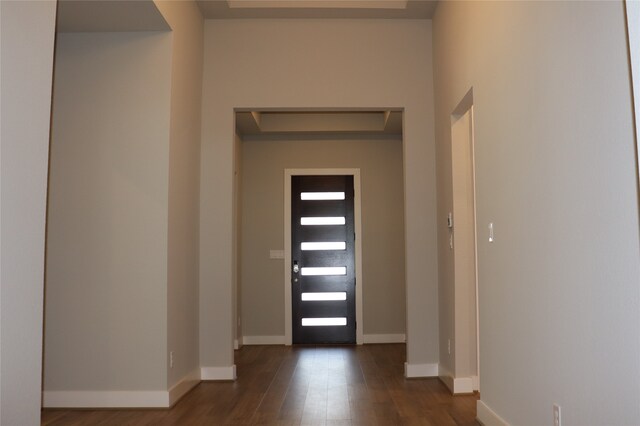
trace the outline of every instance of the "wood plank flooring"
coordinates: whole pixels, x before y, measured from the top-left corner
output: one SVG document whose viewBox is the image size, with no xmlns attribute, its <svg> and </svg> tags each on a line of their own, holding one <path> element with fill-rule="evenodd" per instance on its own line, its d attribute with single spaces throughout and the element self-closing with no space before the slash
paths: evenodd
<svg viewBox="0 0 640 426">
<path fill-rule="evenodd" d="M 185 425 L 333 425 L 337 426 L 358 425 L 406 425 L 457 426 L 480 425 L 475 420 L 477 396 L 452 396 L 439 379 L 404 379 L 403 374 L 405 355 L 405 344 L 388 345 L 287 347 L 283 346 L 246 346 L 236 352 L 237 382 L 203 382 L 190 392 L 170 410 L 42 410 L 42 425 L 50 426 L 123 425 L 157 426 Z"/>
</svg>

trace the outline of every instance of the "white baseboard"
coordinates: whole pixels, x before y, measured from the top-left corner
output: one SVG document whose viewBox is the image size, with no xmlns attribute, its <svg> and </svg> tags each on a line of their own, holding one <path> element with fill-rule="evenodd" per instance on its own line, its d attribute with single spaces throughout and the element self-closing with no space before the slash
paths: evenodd
<svg viewBox="0 0 640 426">
<path fill-rule="evenodd" d="M 396 343 L 406 343 L 406 338 L 405 334 L 363 334 L 363 344 L 373 344 Z"/>
<path fill-rule="evenodd" d="M 410 364 L 405 362 L 405 378 L 430 377 L 438 377 L 438 369 L 439 367 L 437 363 L 425 364 Z"/>
<path fill-rule="evenodd" d="M 439 379 L 448 387 L 452 394 L 456 395 L 459 394 L 468 394 L 472 393 L 476 390 L 478 390 L 478 376 L 460 377 L 453 377 L 453 374 L 445 367 L 439 364 Z"/>
<path fill-rule="evenodd" d="M 285 345 L 285 336 L 243 336 L 242 341 L 243 345 Z"/>
<path fill-rule="evenodd" d="M 43 408 L 166 408 L 170 407 L 200 382 L 200 369 L 196 369 L 184 377 L 167 391 L 43 391 Z"/>
<path fill-rule="evenodd" d="M 235 339 L 234 342 L 234 350 L 238 350 L 240 348 L 239 339 Z"/>
<path fill-rule="evenodd" d="M 477 400 L 477 420 L 484 426 L 509 426 L 509 424 L 490 408 L 481 400 Z"/>
<path fill-rule="evenodd" d="M 473 390 L 475 391 L 479 391 L 479 378 L 476 374 L 475 376 L 471 376 L 471 377 L 473 384 Z"/>
<path fill-rule="evenodd" d="M 438 368 L 439 370 L 439 379 L 444 383 L 451 393 L 454 393 L 454 385 L 453 374 L 445 367 L 441 364 L 440 363 Z"/>
<path fill-rule="evenodd" d="M 201 367 L 200 374 L 201 380 L 209 380 L 213 381 L 218 380 L 236 380 L 236 365 L 231 366 L 221 367 Z"/>
<path fill-rule="evenodd" d="M 168 391 L 43 391 L 43 408 L 166 408 L 170 406 L 170 399 Z"/>
<path fill-rule="evenodd" d="M 453 378 L 453 395 L 460 394 L 470 394 L 474 392 L 473 385 L 473 381 L 471 377 L 462 377 L 458 378 Z"/>
<path fill-rule="evenodd" d="M 173 406 L 174 404 L 194 387 L 200 383 L 200 369 L 198 368 L 185 376 L 182 379 L 169 389 L 169 406 Z"/>
</svg>

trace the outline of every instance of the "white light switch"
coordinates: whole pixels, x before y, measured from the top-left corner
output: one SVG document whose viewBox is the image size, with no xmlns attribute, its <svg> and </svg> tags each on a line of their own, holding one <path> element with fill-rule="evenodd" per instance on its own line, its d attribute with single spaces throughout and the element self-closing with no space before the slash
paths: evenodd
<svg viewBox="0 0 640 426">
<path fill-rule="evenodd" d="M 494 242 L 494 225 L 493 223 L 489 223 L 488 227 L 489 231 L 489 242 Z"/>
<path fill-rule="evenodd" d="M 270 259 L 284 259 L 284 250 L 270 250 L 269 253 Z"/>
</svg>

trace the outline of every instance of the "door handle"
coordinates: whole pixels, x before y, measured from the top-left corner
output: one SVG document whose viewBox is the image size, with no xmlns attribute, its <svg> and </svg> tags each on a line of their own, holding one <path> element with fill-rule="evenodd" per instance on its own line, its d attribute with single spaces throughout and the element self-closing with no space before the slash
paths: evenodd
<svg viewBox="0 0 640 426">
<path fill-rule="evenodd" d="M 299 271 L 299 266 L 296 260 L 294 260 L 293 263 L 293 272 L 297 274 Z"/>
</svg>

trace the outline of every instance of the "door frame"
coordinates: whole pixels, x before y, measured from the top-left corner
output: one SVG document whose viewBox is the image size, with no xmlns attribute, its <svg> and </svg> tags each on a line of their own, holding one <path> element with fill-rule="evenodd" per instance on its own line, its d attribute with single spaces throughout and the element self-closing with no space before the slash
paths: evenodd
<svg viewBox="0 0 640 426">
<path fill-rule="evenodd" d="M 354 223 L 356 236 L 355 243 L 356 311 L 356 343 L 359 345 L 363 344 L 363 309 L 362 296 L 363 292 L 362 267 L 362 243 L 361 208 L 361 185 L 359 168 L 306 168 L 302 169 L 284 169 L 284 267 L 285 323 L 285 345 L 292 346 L 292 301 L 291 278 L 291 176 L 318 175 L 342 175 L 353 176 L 354 182 Z"/>
<path fill-rule="evenodd" d="M 637 164 L 640 164 L 640 54 L 639 50 L 640 46 L 640 23 L 638 19 L 640 16 L 640 3 L 633 1 L 625 1 L 626 13 L 626 24 L 630 65 L 634 110 L 634 116 L 636 143 L 636 158 Z M 638 182 L 640 183 L 640 170 L 637 171 Z"/>
<path fill-rule="evenodd" d="M 471 88 L 456 107 L 451 115 L 451 127 L 466 114 L 469 113 L 469 143 L 471 162 L 471 168 L 470 172 L 472 180 L 473 203 L 471 207 L 473 216 L 473 224 L 474 228 L 473 237 L 474 261 L 475 283 L 474 281 L 475 300 L 476 366 L 476 375 L 471 378 L 471 391 L 480 391 L 480 325 L 479 298 L 478 235 L 477 202 L 476 165 L 475 113 L 474 108 L 473 88 Z M 460 309 L 454 298 L 454 316 L 457 309 Z M 452 146 L 456 142 L 451 134 L 451 142 Z M 453 162 L 456 160 L 452 154 L 452 172 L 453 170 Z M 456 282 L 454 265 L 454 287 Z M 468 385 L 463 392 L 469 391 Z M 456 249 L 454 245 L 454 258 Z M 454 389 L 456 385 L 454 376 Z M 454 215 L 455 222 L 455 211 L 453 211 Z M 452 191 L 453 189 L 453 180 L 452 182 Z M 454 371 L 455 369 L 455 360 L 454 362 Z M 457 339 L 456 335 L 453 339 Z"/>
</svg>

